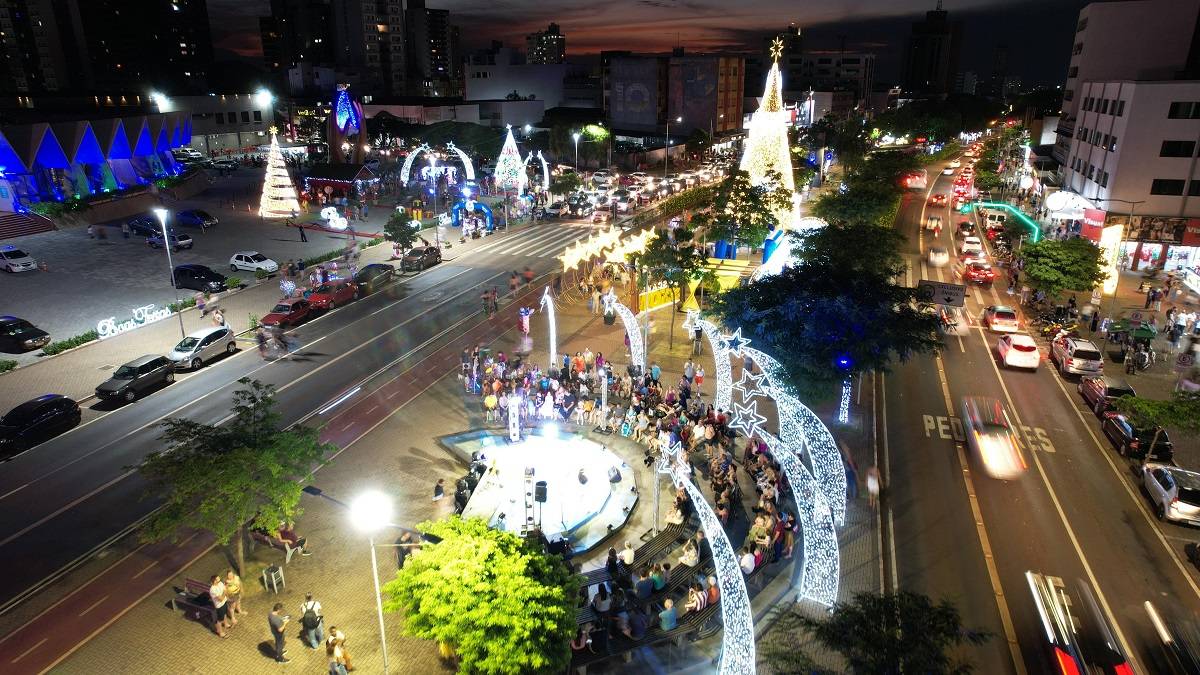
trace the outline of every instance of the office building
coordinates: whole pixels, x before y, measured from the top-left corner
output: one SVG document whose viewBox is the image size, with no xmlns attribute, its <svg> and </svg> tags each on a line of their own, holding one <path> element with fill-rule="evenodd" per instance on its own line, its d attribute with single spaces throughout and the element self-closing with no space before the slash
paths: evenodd
<svg viewBox="0 0 1200 675">
<path fill-rule="evenodd" d="M 64 90 L 71 86 L 71 80 L 61 43 L 63 38 L 58 25 L 59 17 L 50 0 L 30 0 L 26 2 L 12 2 L 0 3 L 0 90 L 23 94 Z"/>
<path fill-rule="evenodd" d="M 581 106 L 567 97 L 566 86 L 568 79 L 576 80 L 587 76 L 588 68 L 564 63 L 558 64 L 527 64 L 519 52 L 495 42 L 490 49 L 481 50 L 472 55 L 465 66 L 464 83 L 465 98 L 469 101 L 516 99 L 537 100 L 544 102 L 545 108 Z M 591 100 L 582 107 L 591 107 Z"/>
<path fill-rule="evenodd" d="M 856 104 L 866 101 L 874 87 L 875 55 L 871 53 L 834 51 L 818 51 L 804 53 L 788 59 L 788 73 L 784 77 L 784 100 L 793 100 L 789 93 L 793 93 L 796 100 L 801 99 L 805 91 L 851 91 Z"/>
<path fill-rule="evenodd" d="M 462 57 L 457 52 L 457 28 L 451 26 L 449 10 L 427 8 L 422 0 L 409 0 L 405 13 L 409 84 L 409 94 L 424 96 L 452 96 L 457 94 L 460 88 L 457 75 L 458 63 Z"/>
<path fill-rule="evenodd" d="M 406 85 L 405 13 L 400 2 L 385 2 L 374 0 L 331 0 L 331 20 L 334 64 L 340 69 L 355 70 L 362 73 L 362 93 L 381 95 L 403 95 Z"/>
<path fill-rule="evenodd" d="M 565 62 L 566 54 L 565 44 L 566 40 L 557 23 L 550 23 L 546 30 L 533 33 L 526 37 L 526 59 L 528 64 L 561 64 Z"/>
<path fill-rule="evenodd" d="M 636 55 L 612 57 L 610 65 L 610 88 L 607 118 L 611 127 L 617 131 L 665 133 L 665 123 L 670 118 L 672 136 L 684 137 L 698 129 L 719 135 L 740 130 L 742 125 L 745 62 L 742 56 L 712 55 L 688 55 L 677 49 L 673 55 Z"/>
<path fill-rule="evenodd" d="M 935 9 L 927 12 L 924 20 L 913 23 L 904 59 L 904 87 L 908 93 L 927 96 L 943 96 L 951 91 L 958 65 L 959 51 L 961 47 L 961 27 L 959 23 L 950 21 L 948 12 L 943 9 L 939 0 Z"/>
</svg>

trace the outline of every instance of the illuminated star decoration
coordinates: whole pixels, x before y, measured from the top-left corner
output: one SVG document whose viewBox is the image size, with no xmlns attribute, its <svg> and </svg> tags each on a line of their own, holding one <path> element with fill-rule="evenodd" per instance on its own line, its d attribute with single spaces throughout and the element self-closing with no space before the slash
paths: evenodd
<svg viewBox="0 0 1200 675">
<path fill-rule="evenodd" d="M 778 61 L 782 54 L 783 50 L 783 42 L 781 38 L 777 36 L 771 43 L 770 54 L 774 61 Z"/>
<path fill-rule="evenodd" d="M 766 418 L 757 412 L 757 401 L 751 401 L 749 405 L 739 404 L 735 404 L 730 426 L 740 429 L 749 436 L 758 435 L 761 431 L 762 424 L 766 422 Z"/>
<path fill-rule="evenodd" d="M 757 396 L 765 396 L 764 385 L 766 374 L 762 373 L 755 374 L 749 369 L 744 368 L 740 379 L 737 383 L 733 385 L 733 389 L 741 394 L 743 401 L 748 401 Z"/>
<path fill-rule="evenodd" d="M 748 345 L 752 341 L 748 338 L 744 338 L 741 334 L 741 329 L 739 326 L 732 334 L 720 336 L 723 344 L 723 348 L 729 351 L 732 355 L 742 357 L 742 348 Z"/>
<path fill-rule="evenodd" d="M 662 448 L 656 464 L 656 470 L 660 473 L 671 475 L 673 479 L 677 473 L 682 471 L 686 477 L 686 469 L 681 460 L 681 454 L 682 448 L 681 443 L 677 442 L 667 448 Z"/>
</svg>

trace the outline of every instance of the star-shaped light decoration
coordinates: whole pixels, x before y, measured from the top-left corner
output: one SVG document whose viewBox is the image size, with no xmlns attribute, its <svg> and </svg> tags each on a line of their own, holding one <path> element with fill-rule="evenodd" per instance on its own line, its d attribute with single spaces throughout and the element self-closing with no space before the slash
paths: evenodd
<svg viewBox="0 0 1200 675">
<path fill-rule="evenodd" d="M 778 61 L 782 55 L 783 49 L 783 42 L 781 38 L 777 36 L 771 43 L 770 54 L 773 60 Z"/>
<path fill-rule="evenodd" d="M 686 476 L 686 472 L 684 462 L 682 458 L 682 447 L 681 443 L 677 442 L 667 448 L 660 450 L 660 455 L 656 464 L 656 468 L 657 472 L 671 475 L 673 480 L 680 476 Z"/>
<path fill-rule="evenodd" d="M 732 334 L 720 336 L 720 341 L 722 348 L 727 350 L 735 356 L 742 357 L 742 348 L 750 344 L 751 339 L 745 338 L 741 335 L 741 327 L 738 327 Z"/>
<path fill-rule="evenodd" d="M 699 325 L 697 323 L 700 318 L 700 311 L 690 309 L 686 311 L 686 318 L 682 325 L 682 329 L 689 331 L 693 330 Z"/>
<path fill-rule="evenodd" d="M 269 134 L 273 136 L 277 134 L 278 130 L 277 126 L 273 125 L 269 127 Z"/>
<path fill-rule="evenodd" d="M 765 372 L 754 373 L 749 369 L 743 369 L 741 378 L 737 383 L 733 385 L 733 389 L 740 393 L 743 401 L 749 401 L 757 396 L 766 396 L 768 395 L 764 388 L 764 381 L 767 377 Z"/>
<path fill-rule="evenodd" d="M 748 435 L 756 435 L 760 433 L 762 424 L 766 422 L 766 418 L 757 412 L 757 401 L 750 401 L 748 405 L 738 404 L 734 404 L 732 418 L 730 422 L 730 426 L 740 429 Z"/>
</svg>

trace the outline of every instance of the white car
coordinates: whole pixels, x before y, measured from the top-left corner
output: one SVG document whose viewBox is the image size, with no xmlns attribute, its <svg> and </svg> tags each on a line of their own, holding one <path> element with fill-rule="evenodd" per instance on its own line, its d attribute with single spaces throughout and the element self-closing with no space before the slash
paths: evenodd
<svg viewBox="0 0 1200 675">
<path fill-rule="evenodd" d="M 954 168 L 948 167 L 947 167 L 943 169 L 942 174 L 946 176 L 950 176 L 954 175 Z"/>
<path fill-rule="evenodd" d="M 1041 358 L 1037 344 L 1029 335 L 1021 333 L 1014 333 L 1001 336 L 996 344 L 1003 365 L 1007 367 L 1024 368 L 1035 370 L 1040 366 Z"/>
<path fill-rule="evenodd" d="M 175 363 L 177 368 L 189 368 L 194 370 L 200 368 L 205 362 L 213 360 L 222 354 L 233 354 L 237 349 L 234 335 L 228 327 L 209 327 L 191 333 L 178 343 L 166 356 Z"/>
<path fill-rule="evenodd" d="M 997 332 L 1007 332 L 1014 333 L 1020 330 L 1018 317 L 1015 310 L 1006 306 L 990 306 L 985 309 L 983 316 L 983 323 L 991 330 Z"/>
<path fill-rule="evenodd" d="M 969 446 L 989 476 L 1004 480 L 1012 480 L 1020 477 L 1025 471 L 1027 466 L 1015 434 L 1015 430 L 1001 402 L 994 398 L 967 396 L 962 399 L 963 422 Z"/>
<path fill-rule="evenodd" d="M 937 267 L 943 267 L 949 263 L 949 252 L 945 247 L 935 246 L 928 249 L 927 259 L 930 266 Z"/>
<path fill-rule="evenodd" d="M 962 165 L 961 160 L 955 159 L 948 164 L 951 169 L 959 169 Z"/>
<path fill-rule="evenodd" d="M 603 170 L 600 170 L 593 173 L 592 178 L 592 183 L 597 186 L 606 186 L 610 183 L 611 178 L 608 172 Z"/>
<path fill-rule="evenodd" d="M 279 267 L 278 263 L 256 251 L 241 251 L 233 255 L 230 260 L 230 266 L 231 270 L 236 271 L 242 270 L 253 271 L 263 270 L 264 272 L 271 273 L 278 271 Z"/>
<path fill-rule="evenodd" d="M 983 244 L 979 237 L 975 236 L 966 236 L 960 244 L 959 252 L 963 255 L 972 254 L 981 254 L 983 251 Z"/>
<path fill-rule="evenodd" d="M 1156 516 L 1161 519 L 1200 525 L 1200 474 L 1169 465 L 1154 463 L 1145 463 L 1142 468 L 1143 485 L 1154 506 Z"/>
<path fill-rule="evenodd" d="M 0 263 L 5 271 L 12 273 L 37 270 L 37 264 L 35 260 L 22 250 L 12 245 L 0 247 Z"/>
<path fill-rule="evenodd" d="M 634 172 L 630 174 L 629 173 L 629 177 L 634 183 L 641 184 L 645 183 L 649 178 L 648 174 L 644 172 Z"/>
</svg>

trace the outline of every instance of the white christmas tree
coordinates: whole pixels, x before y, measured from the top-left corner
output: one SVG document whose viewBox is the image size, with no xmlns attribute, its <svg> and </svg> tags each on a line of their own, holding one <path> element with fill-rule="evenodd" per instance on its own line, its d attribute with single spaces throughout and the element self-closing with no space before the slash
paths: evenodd
<svg viewBox="0 0 1200 675">
<path fill-rule="evenodd" d="M 527 178 L 525 168 L 525 164 L 518 151 L 510 124 L 507 128 L 507 135 L 499 156 L 497 160 L 494 174 L 496 187 L 501 190 L 506 191 L 512 190 L 519 191 L 524 187 Z"/>
<path fill-rule="evenodd" d="M 298 213 L 300 209 L 296 190 L 286 166 L 282 152 L 277 139 L 276 128 L 272 126 L 270 150 L 268 154 L 266 172 L 260 204 L 260 216 L 264 218 L 286 218 Z"/>
<path fill-rule="evenodd" d="M 763 98 L 759 108 L 753 115 L 750 123 L 740 168 L 748 173 L 752 184 L 757 185 L 764 183 L 769 170 L 777 173 L 780 184 L 790 192 L 795 190 L 787 131 L 788 119 L 783 106 L 781 73 L 778 64 L 782 49 L 782 40 L 776 38 L 771 47 L 771 54 L 774 60 L 768 74 Z"/>
</svg>

